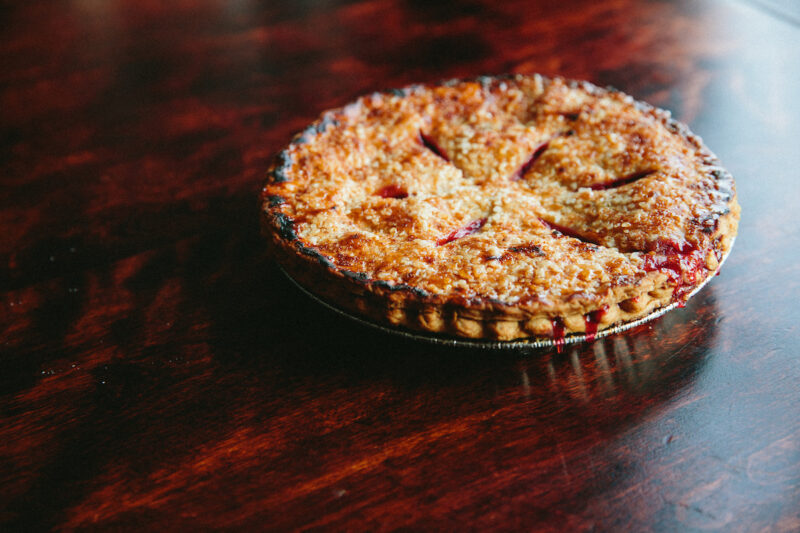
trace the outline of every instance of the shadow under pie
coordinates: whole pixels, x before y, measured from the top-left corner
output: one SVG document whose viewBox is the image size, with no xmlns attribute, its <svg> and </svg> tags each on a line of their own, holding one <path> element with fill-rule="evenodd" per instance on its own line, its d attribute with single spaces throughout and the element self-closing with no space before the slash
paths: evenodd
<svg viewBox="0 0 800 533">
<path fill-rule="evenodd" d="M 397 336 L 350 320 L 305 298 L 297 291 L 296 311 L 323 333 L 304 338 L 304 349 L 285 361 L 287 371 L 327 377 L 350 383 L 387 379 L 400 388 L 423 386 L 431 388 L 458 385 L 481 388 L 487 386 L 505 396 L 543 394 L 552 400 L 584 410 L 599 402 L 604 410 L 611 404 L 636 404 L 636 398 L 646 398 L 645 403 L 666 399 L 692 380 L 715 347 L 717 310 L 713 286 L 691 299 L 684 309 L 679 309 L 630 330 L 594 341 L 567 345 L 560 354 L 554 347 L 535 348 L 523 347 L 514 350 L 454 346 L 421 342 L 411 337 Z"/>
</svg>

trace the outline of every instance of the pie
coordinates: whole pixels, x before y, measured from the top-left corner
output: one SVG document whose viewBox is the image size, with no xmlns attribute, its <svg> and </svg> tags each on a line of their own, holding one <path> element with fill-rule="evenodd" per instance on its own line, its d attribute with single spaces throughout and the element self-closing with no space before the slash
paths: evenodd
<svg viewBox="0 0 800 533">
<path fill-rule="evenodd" d="M 562 341 L 567 333 L 584 333 L 591 339 L 599 330 L 641 317 L 672 302 L 681 303 L 716 271 L 736 235 L 739 213 L 733 178 L 694 133 L 662 111 L 613 89 L 566 79 L 516 75 L 452 81 L 369 94 L 346 106 L 325 112 L 276 156 L 262 193 L 262 223 L 277 262 L 302 286 L 332 304 L 374 322 L 448 336 L 498 340 L 547 337 Z"/>
</svg>

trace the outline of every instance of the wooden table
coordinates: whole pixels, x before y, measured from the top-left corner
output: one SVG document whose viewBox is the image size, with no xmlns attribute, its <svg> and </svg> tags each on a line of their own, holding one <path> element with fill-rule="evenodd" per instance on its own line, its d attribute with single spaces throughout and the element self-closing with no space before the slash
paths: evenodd
<svg viewBox="0 0 800 533">
<path fill-rule="evenodd" d="M 34 1 L 2 7 L 0 260 L 0 530 L 86 529 L 165 530 L 201 528 L 359 530 L 649 530 L 800 531 L 800 266 L 800 9 L 779 0 L 684 2 L 591 1 L 443 3 L 391 0 L 249 2 Z M 418 82 L 504 72 L 557 74 L 612 85 L 669 110 L 699 133 L 736 177 L 743 213 L 737 245 L 720 275 L 685 307 L 632 332 L 564 350 L 492 353 L 440 348 L 396 338 L 341 319 L 299 294 L 268 259 L 259 233 L 257 195 L 271 156 L 319 112 L 371 91 Z"/>
</svg>

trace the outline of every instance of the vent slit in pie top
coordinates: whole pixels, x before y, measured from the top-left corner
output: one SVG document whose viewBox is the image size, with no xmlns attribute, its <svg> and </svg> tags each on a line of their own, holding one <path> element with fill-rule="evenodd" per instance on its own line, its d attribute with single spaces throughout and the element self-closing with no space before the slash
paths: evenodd
<svg viewBox="0 0 800 533">
<path fill-rule="evenodd" d="M 672 302 L 682 302 L 715 272 L 735 237 L 739 214 L 733 179 L 697 136 L 664 112 L 621 93 L 586 83 L 533 76 L 483 78 L 372 94 L 342 108 L 328 111 L 277 156 L 263 191 L 263 225 L 276 258 L 296 281 L 328 302 L 375 322 L 458 337 L 503 340 L 585 333 L 588 339 L 612 325 L 636 320 Z"/>
</svg>

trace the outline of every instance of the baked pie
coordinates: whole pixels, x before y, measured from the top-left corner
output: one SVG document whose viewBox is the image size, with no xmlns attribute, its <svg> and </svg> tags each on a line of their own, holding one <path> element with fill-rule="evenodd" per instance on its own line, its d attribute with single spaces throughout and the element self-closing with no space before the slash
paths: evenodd
<svg viewBox="0 0 800 533">
<path fill-rule="evenodd" d="M 739 212 L 733 179 L 698 137 L 663 111 L 617 91 L 575 81 L 518 75 L 451 81 L 432 86 L 419 85 L 365 96 L 346 106 L 326 112 L 277 156 L 263 190 L 263 226 L 278 262 L 298 283 L 328 302 L 375 322 L 456 337 L 498 340 L 547 337 L 562 340 L 567 333 L 585 333 L 590 340 L 598 330 L 639 318 L 674 301 L 681 302 L 717 270 L 737 231 Z"/>
</svg>

